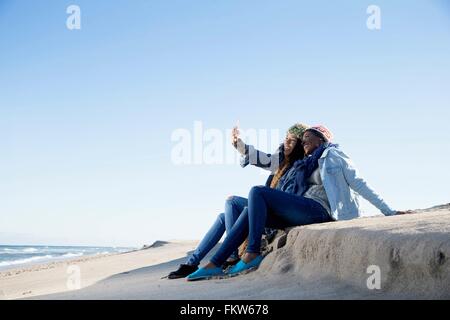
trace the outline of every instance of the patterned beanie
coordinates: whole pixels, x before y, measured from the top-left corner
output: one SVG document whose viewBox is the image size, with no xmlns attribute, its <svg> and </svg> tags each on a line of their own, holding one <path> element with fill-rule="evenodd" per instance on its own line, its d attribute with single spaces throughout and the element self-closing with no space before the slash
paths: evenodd
<svg viewBox="0 0 450 320">
<path fill-rule="evenodd" d="M 302 139 L 303 137 L 303 135 L 309 127 L 308 125 L 298 123 L 289 128 L 287 133 L 295 135 L 298 139 Z"/>
<path fill-rule="evenodd" d="M 325 141 L 326 142 L 331 142 L 333 139 L 333 135 L 329 129 L 322 125 L 316 125 L 318 126 L 314 126 L 306 130 L 308 131 L 312 131 L 319 134 L 319 136 L 323 138 Z"/>
</svg>

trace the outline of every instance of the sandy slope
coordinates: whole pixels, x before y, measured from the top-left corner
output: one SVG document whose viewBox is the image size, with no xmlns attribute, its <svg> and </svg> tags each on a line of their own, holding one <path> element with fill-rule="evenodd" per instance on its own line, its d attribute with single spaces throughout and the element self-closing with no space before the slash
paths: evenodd
<svg viewBox="0 0 450 320">
<path fill-rule="evenodd" d="M 287 277 L 299 274 L 304 278 L 317 279 L 328 277 L 363 290 L 368 288 L 367 282 L 375 267 L 379 269 L 381 293 L 397 296 L 410 296 L 420 298 L 450 298 L 450 211 L 448 207 L 444 209 L 403 216 L 369 218 L 350 221 L 296 228 L 289 233 L 286 246 L 269 255 L 262 264 L 259 272 L 263 275 L 283 275 Z"/>
<path fill-rule="evenodd" d="M 84 290 L 68 291 L 64 287 L 68 275 L 37 271 L 15 276 L 0 276 L 0 289 L 6 285 L 8 298 L 19 298 L 22 291 L 32 287 L 31 296 L 55 292 L 63 289 L 67 291 L 57 294 L 36 297 L 42 299 L 395 299 L 408 298 L 419 299 L 450 298 L 450 204 L 405 216 L 364 218 L 355 220 L 294 228 L 289 234 L 286 245 L 267 256 L 258 271 L 245 275 L 229 279 L 202 281 L 193 283 L 183 280 L 160 279 L 183 262 L 185 253 L 194 248 L 194 243 L 173 243 L 149 250 L 112 256 L 81 264 Z M 369 290 L 367 283 L 372 274 L 367 274 L 367 268 L 374 265 L 379 268 L 381 289 Z"/>
<path fill-rule="evenodd" d="M 56 262 L 29 267 L 0 272 L 0 299 L 11 299 L 24 298 L 60 292 L 70 291 L 75 288 L 79 284 L 83 288 L 90 286 L 102 280 L 114 275 L 144 267 L 158 265 L 158 264 L 185 256 L 187 252 L 193 250 L 197 244 L 197 241 L 184 241 L 182 242 L 172 242 L 163 246 L 158 246 L 154 248 L 126 253 L 86 257 L 68 260 L 64 262 Z M 79 269 L 80 282 L 76 277 Z"/>
</svg>

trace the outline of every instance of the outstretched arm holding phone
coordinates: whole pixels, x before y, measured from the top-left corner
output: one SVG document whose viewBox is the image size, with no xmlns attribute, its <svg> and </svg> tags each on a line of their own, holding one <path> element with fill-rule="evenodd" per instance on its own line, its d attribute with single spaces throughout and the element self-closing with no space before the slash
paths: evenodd
<svg viewBox="0 0 450 320">
<path fill-rule="evenodd" d="M 280 164 L 283 160 L 283 145 L 280 146 L 274 154 L 268 154 L 264 152 L 258 150 L 251 145 L 247 145 L 240 137 L 240 133 L 238 125 L 233 128 L 231 138 L 232 144 L 238 151 L 242 155 L 241 162 L 241 166 L 244 167 L 248 166 L 250 164 L 269 171 L 273 173 L 277 170 Z"/>
</svg>

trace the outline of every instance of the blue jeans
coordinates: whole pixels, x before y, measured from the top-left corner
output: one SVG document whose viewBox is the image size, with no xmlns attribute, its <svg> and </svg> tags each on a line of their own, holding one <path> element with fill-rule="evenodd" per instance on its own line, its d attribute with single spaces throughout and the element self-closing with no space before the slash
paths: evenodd
<svg viewBox="0 0 450 320">
<path fill-rule="evenodd" d="M 233 196 L 225 201 L 225 212 L 220 214 L 210 229 L 204 237 L 196 249 L 190 256 L 187 261 L 186 264 L 194 266 L 198 266 L 201 261 L 220 240 L 226 231 L 228 235 L 241 214 L 248 205 L 248 200 L 241 197 Z M 225 256 L 224 263 L 227 258 L 239 259 L 238 250 L 237 250 L 240 244 L 233 250 L 232 249 L 226 258 Z"/>
<path fill-rule="evenodd" d="M 262 235 L 265 227 L 280 229 L 296 226 L 328 222 L 332 220 L 325 208 L 317 202 L 311 199 L 268 188 L 268 187 L 259 186 L 252 188 L 249 194 L 248 205 L 244 210 L 218 250 L 211 260 L 216 266 L 220 266 L 234 250 L 236 250 L 248 235 L 249 240 L 247 248 L 247 253 L 260 253 Z"/>
</svg>

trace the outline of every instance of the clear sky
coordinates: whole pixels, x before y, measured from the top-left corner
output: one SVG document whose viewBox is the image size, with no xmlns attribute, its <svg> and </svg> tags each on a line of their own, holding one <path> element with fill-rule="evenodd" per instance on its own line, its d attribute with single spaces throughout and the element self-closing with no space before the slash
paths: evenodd
<svg viewBox="0 0 450 320">
<path fill-rule="evenodd" d="M 294 122 L 323 123 L 331 129 L 342 149 L 352 157 L 364 178 L 396 209 L 422 208 L 449 202 L 450 106 L 450 4 L 443 0 L 354 1 L 176 0 L 58 0 L 0 0 L 0 228 L 0 244 L 141 245 L 155 240 L 200 239 L 223 207 L 225 198 L 232 194 L 246 196 L 253 185 L 263 184 L 266 177 L 256 168 L 241 169 L 238 164 L 194 165 L 175 165 L 170 155 L 176 143 L 170 139 L 175 130 L 183 128 L 193 133 L 195 121 L 200 121 L 205 129 L 216 129 L 225 132 L 239 120 L 242 128 L 286 130 Z M 74 3 L 81 8 L 81 30 L 68 30 L 66 8 Z M 373 4 L 381 8 L 381 30 L 369 30 L 366 25 L 368 6 Z M 226 152 L 233 152 L 225 135 Z M 376 208 L 365 206 L 369 213 L 377 213 Z"/>
</svg>

